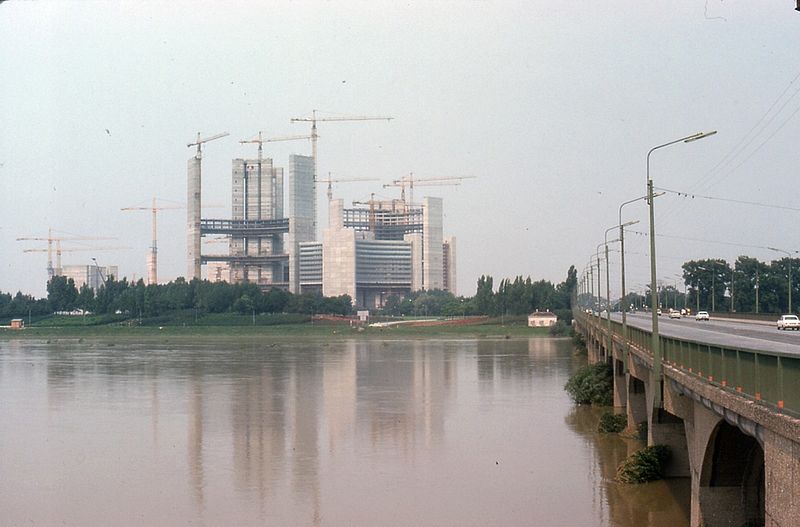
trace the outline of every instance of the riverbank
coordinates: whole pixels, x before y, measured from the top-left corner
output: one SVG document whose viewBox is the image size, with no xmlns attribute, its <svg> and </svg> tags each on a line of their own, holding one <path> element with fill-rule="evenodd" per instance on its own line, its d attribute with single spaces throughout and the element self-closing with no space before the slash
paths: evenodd
<svg viewBox="0 0 800 527">
<path fill-rule="evenodd" d="M 490 320 L 474 324 L 434 325 L 397 325 L 377 327 L 366 326 L 352 327 L 348 325 L 323 322 L 312 322 L 255 326 L 188 325 L 182 326 L 137 326 L 115 325 L 81 326 L 33 326 L 18 330 L 0 329 L 0 340 L 25 339 L 50 339 L 100 337 L 109 338 L 176 338 L 219 337 L 223 338 L 240 337 L 254 337 L 272 339 L 292 338 L 345 339 L 349 338 L 382 339 L 477 338 L 522 338 L 551 336 L 548 328 L 530 328 L 522 324 L 507 324 Z"/>
</svg>

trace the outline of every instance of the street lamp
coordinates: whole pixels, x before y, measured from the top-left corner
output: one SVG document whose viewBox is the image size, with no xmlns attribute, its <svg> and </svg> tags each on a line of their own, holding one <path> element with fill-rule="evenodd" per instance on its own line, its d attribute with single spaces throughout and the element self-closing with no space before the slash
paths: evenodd
<svg viewBox="0 0 800 527">
<path fill-rule="evenodd" d="M 656 287 L 656 258 L 654 216 L 653 181 L 650 176 L 650 156 L 654 151 L 680 142 L 689 143 L 714 135 L 717 131 L 701 132 L 656 146 L 649 150 L 646 157 L 647 199 L 649 206 L 649 223 L 651 270 L 651 288 L 652 320 L 652 339 L 651 344 L 653 355 L 652 385 L 654 386 L 653 408 L 661 408 L 662 400 L 662 390 L 661 386 L 662 372 L 662 358 L 659 339 L 657 311 L 655 307 L 658 301 Z"/>
<path fill-rule="evenodd" d="M 684 280 L 684 291 L 682 303 L 682 309 L 686 310 L 687 306 L 686 307 L 687 296 L 686 283 Z M 684 279 L 682 275 L 675 274 L 674 276 L 679 279 L 683 280 Z M 677 280 L 676 283 L 677 285 Z"/>
<path fill-rule="evenodd" d="M 787 256 L 788 270 L 788 284 L 789 288 L 788 293 L 788 309 L 787 313 L 792 313 L 792 277 L 791 256 L 791 252 L 782 249 L 771 247 L 767 247 L 767 249 L 785 254 Z M 795 254 L 799 251 L 794 251 Z"/>
<path fill-rule="evenodd" d="M 600 249 L 603 245 L 602 243 L 598 243 L 595 251 L 595 257 L 597 261 L 597 316 L 600 317 L 600 308 L 603 304 L 603 285 L 600 281 Z M 605 263 L 608 265 L 608 262 Z"/>
<path fill-rule="evenodd" d="M 607 323 L 608 345 L 608 352 L 610 357 L 612 353 L 611 323 L 610 312 L 611 308 L 610 295 L 610 260 L 609 262 L 608 233 L 612 230 L 618 228 L 618 224 L 605 230 L 604 237 L 604 247 L 606 266 L 606 313 Z M 619 241 L 619 239 L 611 240 L 611 244 L 615 241 Z"/>
</svg>

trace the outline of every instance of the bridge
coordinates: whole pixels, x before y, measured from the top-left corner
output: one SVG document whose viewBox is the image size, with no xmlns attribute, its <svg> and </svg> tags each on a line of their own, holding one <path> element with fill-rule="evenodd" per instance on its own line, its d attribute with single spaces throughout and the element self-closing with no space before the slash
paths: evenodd
<svg viewBox="0 0 800 527">
<path fill-rule="evenodd" d="M 289 218 L 278 218 L 280 219 L 256 220 L 207 219 L 201 219 L 200 227 L 201 235 L 229 235 L 235 237 L 279 235 L 289 232 Z"/>
<path fill-rule="evenodd" d="M 666 476 L 691 478 L 691 523 L 692 527 L 747 526 L 789 527 L 800 526 L 800 360 L 800 334 L 796 332 L 778 332 L 774 326 L 748 322 L 725 321 L 697 322 L 693 319 L 663 320 L 659 323 L 660 362 L 651 352 L 651 315 L 628 314 L 625 326 L 621 322 L 619 314 L 599 316 L 576 310 L 574 320 L 576 328 L 586 339 L 590 362 L 604 361 L 614 367 L 614 406 L 626 408 L 630 432 L 646 422 L 648 445 L 665 444 L 672 449 L 672 458 L 666 468 Z"/>
</svg>

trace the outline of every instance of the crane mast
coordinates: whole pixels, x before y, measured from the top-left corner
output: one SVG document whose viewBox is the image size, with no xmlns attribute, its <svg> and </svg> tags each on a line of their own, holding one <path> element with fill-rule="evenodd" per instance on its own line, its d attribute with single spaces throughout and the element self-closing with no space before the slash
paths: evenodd
<svg viewBox="0 0 800 527">
<path fill-rule="evenodd" d="M 377 178 L 331 178 L 331 172 L 328 173 L 328 178 L 319 180 L 319 182 L 323 183 L 327 183 L 327 197 L 329 202 L 333 200 L 332 183 L 358 182 L 369 181 L 378 181 L 380 180 Z"/>
<path fill-rule="evenodd" d="M 312 144 L 313 170 L 314 181 L 316 182 L 317 178 L 317 142 L 318 138 L 317 127 L 317 122 L 330 122 L 353 121 L 392 120 L 394 117 L 384 116 L 343 116 L 317 117 L 317 110 L 312 110 L 312 117 L 301 117 L 289 119 L 291 123 L 300 122 L 311 122 L 312 127 L 310 136 Z"/>
<path fill-rule="evenodd" d="M 113 237 L 94 237 L 68 234 L 65 236 L 53 236 L 53 229 L 48 227 L 48 233 L 46 237 L 27 236 L 15 238 L 18 241 L 47 241 L 47 248 L 40 251 L 26 250 L 22 252 L 48 252 L 48 257 L 47 268 L 48 280 L 54 277 L 62 275 L 61 256 L 62 251 L 61 246 L 61 241 L 107 240 L 117 239 Z M 56 267 L 53 266 L 53 244 L 55 241 L 56 263 Z"/>
<path fill-rule="evenodd" d="M 401 199 L 405 202 L 405 193 L 406 185 L 409 189 L 409 198 L 408 202 L 409 206 L 413 206 L 413 191 L 415 183 L 419 186 L 458 186 L 463 179 L 473 179 L 477 176 L 459 176 L 437 177 L 422 178 L 416 177 L 412 172 L 407 175 L 395 180 L 390 183 L 382 185 L 384 188 L 391 187 L 401 187 Z"/>
<path fill-rule="evenodd" d="M 181 205 L 177 205 L 157 206 L 157 197 L 152 197 L 152 207 L 126 207 L 119 209 L 123 211 L 151 211 L 152 215 L 152 242 L 150 250 L 150 256 L 147 263 L 148 273 L 148 284 L 158 284 L 157 267 L 157 214 L 159 210 L 176 209 L 186 208 Z"/>
</svg>

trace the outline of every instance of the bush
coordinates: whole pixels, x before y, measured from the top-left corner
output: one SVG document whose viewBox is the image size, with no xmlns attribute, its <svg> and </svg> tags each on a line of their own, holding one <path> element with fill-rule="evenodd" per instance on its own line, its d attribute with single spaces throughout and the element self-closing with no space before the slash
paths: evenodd
<svg viewBox="0 0 800 527">
<path fill-rule="evenodd" d="M 621 482 L 631 484 L 637 484 L 662 479 L 664 466 L 672 454 L 666 445 L 654 445 L 635 452 L 618 467 L 617 476 Z"/>
<path fill-rule="evenodd" d="M 627 416 L 624 414 L 614 414 L 610 412 L 606 412 L 601 417 L 598 428 L 600 433 L 620 433 L 627 427 Z"/>
<path fill-rule="evenodd" d="M 582 334 L 578 332 L 573 332 L 573 344 L 578 352 L 585 353 L 587 352 L 586 342 Z"/>
<path fill-rule="evenodd" d="M 565 389 L 577 404 L 595 404 L 609 407 L 612 403 L 613 393 L 613 371 L 611 366 L 605 363 L 598 363 L 580 368 L 565 385 Z"/>
<path fill-rule="evenodd" d="M 562 321 L 559 320 L 553 325 L 549 329 L 549 335 L 556 337 L 564 336 L 569 334 L 571 328 L 566 324 Z"/>
</svg>

